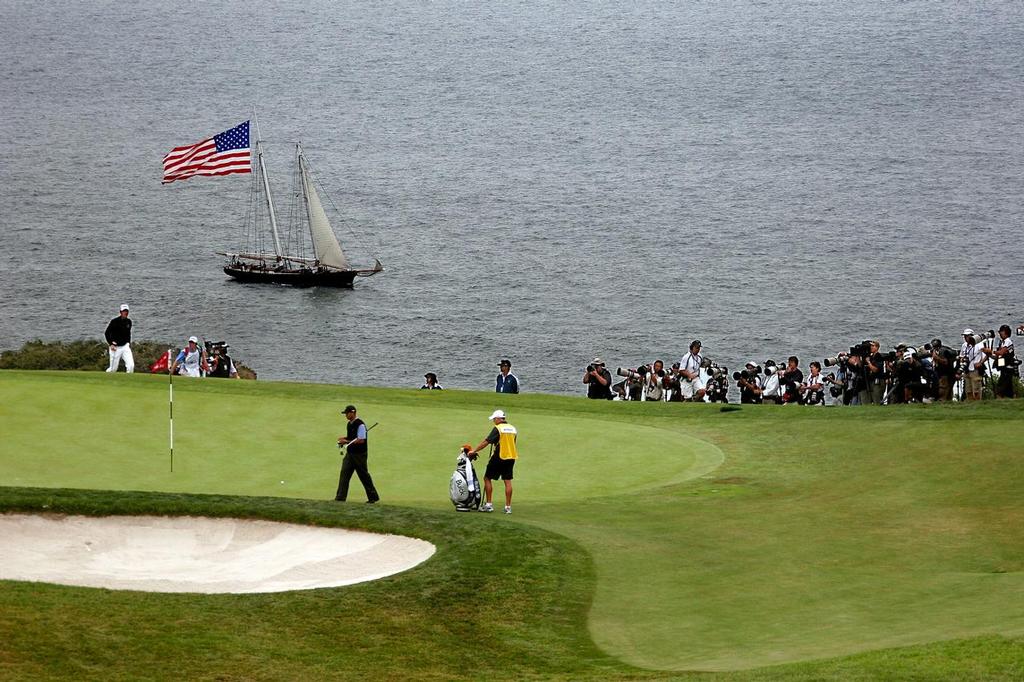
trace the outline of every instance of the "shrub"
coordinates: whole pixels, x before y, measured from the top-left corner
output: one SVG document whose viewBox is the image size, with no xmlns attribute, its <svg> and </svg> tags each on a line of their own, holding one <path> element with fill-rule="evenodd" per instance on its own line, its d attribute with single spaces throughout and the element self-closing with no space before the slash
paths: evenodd
<svg viewBox="0 0 1024 682">
<path fill-rule="evenodd" d="M 107 347 L 103 342 L 84 340 L 68 342 L 45 342 L 39 339 L 25 343 L 20 349 L 3 351 L 0 355 L 0 369 L 103 371 L 110 365 Z M 170 348 L 179 349 L 173 345 L 151 341 L 132 341 L 131 346 L 136 365 L 136 371 L 145 372 Z M 241 378 L 256 379 L 256 373 L 251 369 L 235 361 L 235 366 Z"/>
</svg>

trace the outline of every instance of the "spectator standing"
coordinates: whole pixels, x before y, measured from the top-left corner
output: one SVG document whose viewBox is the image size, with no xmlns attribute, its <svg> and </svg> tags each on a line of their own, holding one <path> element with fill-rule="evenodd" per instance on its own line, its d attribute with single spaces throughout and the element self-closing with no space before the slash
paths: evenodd
<svg viewBox="0 0 1024 682">
<path fill-rule="evenodd" d="M 208 361 L 205 349 L 198 345 L 198 338 L 195 336 L 190 336 L 186 347 L 181 350 L 171 366 L 171 374 L 178 373 L 184 376 L 199 378 L 209 369 Z"/>
<path fill-rule="evenodd" d="M 367 504 L 376 504 L 380 498 L 368 469 L 368 430 L 363 421 L 357 417 L 357 411 L 355 406 L 349 405 L 344 408 L 343 413 L 347 420 L 347 430 L 346 435 L 338 438 L 338 446 L 346 446 L 346 451 L 343 459 L 335 501 L 346 501 L 350 482 L 353 473 L 357 474 L 367 496 Z"/>
<path fill-rule="evenodd" d="M 496 378 L 496 393 L 502 393 L 519 394 L 519 383 L 517 377 L 511 373 L 512 362 L 507 359 L 502 359 L 499 364 L 499 373 Z"/>
<path fill-rule="evenodd" d="M 429 372 L 424 375 L 424 384 L 419 388 L 429 390 L 442 390 L 443 388 L 438 382 L 436 374 L 432 372 Z"/>
<path fill-rule="evenodd" d="M 123 359 L 126 373 L 134 373 L 134 360 L 130 345 L 132 328 L 132 321 L 129 317 L 129 306 L 121 303 L 118 316 L 109 321 L 105 331 L 105 338 L 108 345 L 109 365 L 106 372 L 111 373 L 116 372 Z"/>
<path fill-rule="evenodd" d="M 591 399 L 606 399 L 610 400 L 612 396 L 611 384 L 612 380 L 610 373 L 605 367 L 605 364 L 601 358 L 595 357 L 587 368 L 582 380 L 588 387 L 587 397 Z"/>
<path fill-rule="evenodd" d="M 488 435 L 476 448 L 469 452 L 468 456 L 475 455 L 489 444 L 493 449 L 485 471 L 485 502 L 479 510 L 485 512 L 493 512 L 492 496 L 493 490 L 492 481 L 500 479 L 504 481 L 505 495 L 504 514 L 511 514 L 511 504 L 513 489 L 513 472 L 517 457 L 517 429 L 507 422 L 505 414 L 502 410 L 495 410 L 489 418 L 495 426 Z"/>
</svg>

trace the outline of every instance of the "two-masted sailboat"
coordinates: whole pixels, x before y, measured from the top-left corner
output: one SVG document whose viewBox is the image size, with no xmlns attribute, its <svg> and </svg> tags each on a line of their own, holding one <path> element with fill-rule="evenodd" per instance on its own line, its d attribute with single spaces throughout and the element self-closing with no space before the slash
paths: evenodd
<svg viewBox="0 0 1024 682">
<path fill-rule="evenodd" d="M 355 277 L 369 277 L 384 270 L 377 258 L 372 268 L 360 269 L 351 266 L 336 236 L 317 189 L 315 178 L 300 145 L 296 145 L 297 188 L 292 191 L 291 223 L 287 242 L 283 244 L 278 226 L 277 215 L 257 122 L 257 139 L 254 151 L 256 166 L 247 217 L 247 249 L 236 253 L 216 252 L 229 258 L 223 269 L 226 274 L 241 282 L 271 283 L 303 286 L 352 287 Z M 272 240 L 269 251 L 262 247 L 262 238 L 268 226 Z M 306 254 L 303 222 L 308 230 L 312 253 Z"/>
</svg>

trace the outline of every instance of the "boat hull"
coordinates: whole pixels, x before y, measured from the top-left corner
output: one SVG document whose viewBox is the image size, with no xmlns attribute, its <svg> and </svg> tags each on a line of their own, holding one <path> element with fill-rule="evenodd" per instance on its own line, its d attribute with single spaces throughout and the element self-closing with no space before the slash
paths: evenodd
<svg viewBox="0 0 1024 682">
<path fill-rule="evenodd" d="M 303 268 L 266 268 L 226 265 L 223 269 L 226 274 L 240 282 L 249 283 L 268 283 L 304 287 L 320 286 L 327 287 L 352 288 L 357 271 L 353 270 L 343 271 Z"/>
</svg>

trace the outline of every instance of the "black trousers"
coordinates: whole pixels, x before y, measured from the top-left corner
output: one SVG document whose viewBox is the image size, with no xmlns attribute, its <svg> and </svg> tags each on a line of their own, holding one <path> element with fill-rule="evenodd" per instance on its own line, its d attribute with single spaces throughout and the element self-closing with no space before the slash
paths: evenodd
<svg viewBox="0 0 1024 682">
<path fill-rule="evenodd" d="M 335 501 L 343 501 L 347 499 L 349 486 L 353 473 L 357 474 L 365 490 L 368 500 L 373 501 L 379 500 L 379 496 L 376 490 L 367 465 L 368 457 L 367 453 L 355 454 L 346 451 L 342 464 Z"/>
<path fill-rule="evenodd" d="M 1014 391 L 1013 380 L 1014 376 L 1009 369 L 1004 369 L 1000 372 L 998 381 L 995 390 L 996 395 L 1005 398 L 1014 398 Z"/>
</svg>

